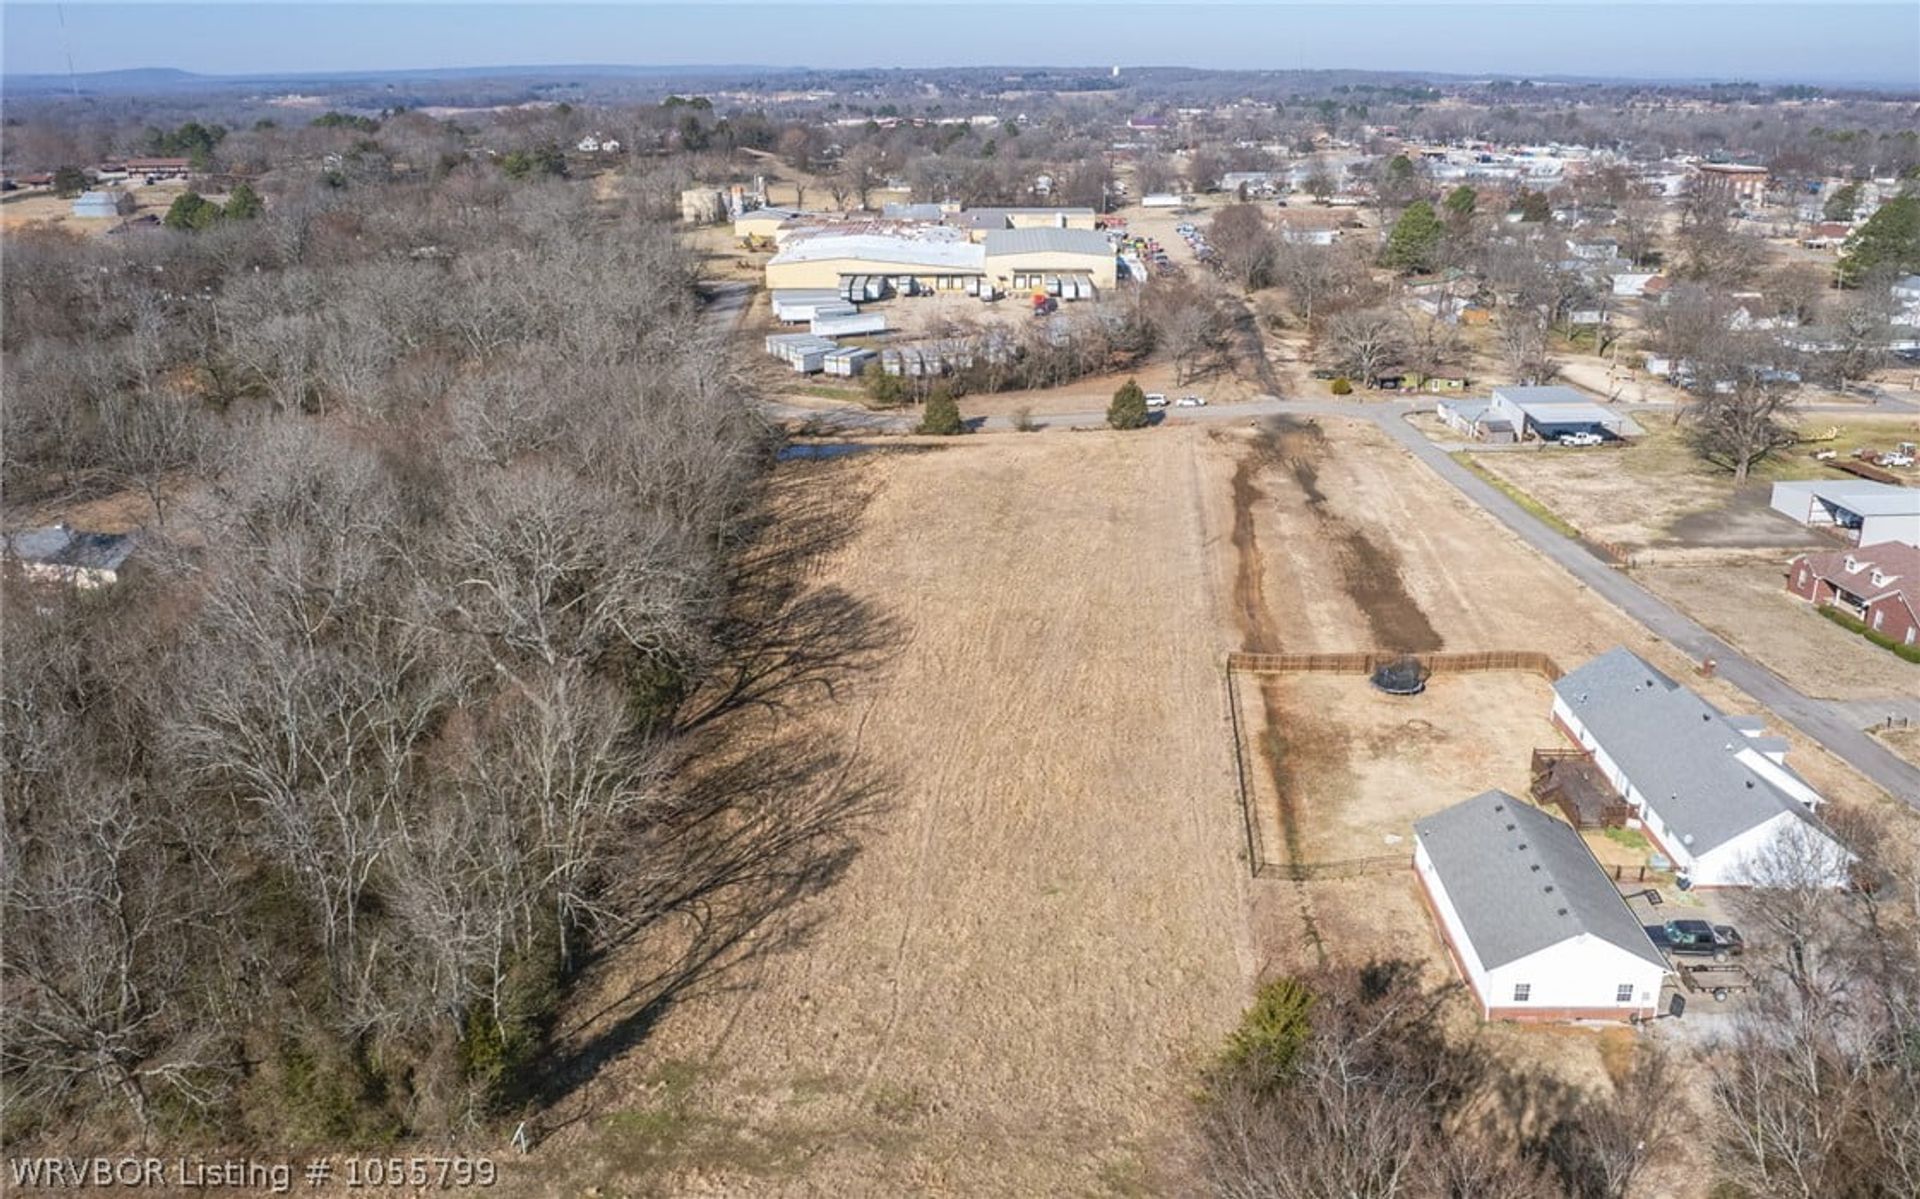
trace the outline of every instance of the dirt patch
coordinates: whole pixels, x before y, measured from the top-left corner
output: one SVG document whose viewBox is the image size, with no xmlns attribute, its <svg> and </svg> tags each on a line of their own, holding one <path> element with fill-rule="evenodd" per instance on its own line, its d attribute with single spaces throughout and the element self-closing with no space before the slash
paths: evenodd
<svg viewBox="0 0 1920 1199">
<path fill-rule="evenodd" d="M 1654 545 L 1717 548 L 1830 548 L 1832 543 L 1811 529 L 1793 524 L 1770 507 L 1771 484 L 1751 483 L 1729 493 L 1722 503 L 1679 516 L 1668 524 L 1665 537 Z"/>
<path fill-rule="evenodd" d="M 1253 526 L 1253 507 L 1267 492 L 1257 480 L 1285 473 L 1311 517 L 1314 528 L 1306 531 L 1315 547 L 1337 567 L 1341 588 L 1354 610 L 1364 615 L 1370 641 L 1363 647 L 1393 652 L 1426 652 L 1443 648 L 1442 638 L 1402 581 L 1398 554 L 1365 527 L 1348 520 L 1330 504 L 1319 483 L 1319 465 L 1329 451 L 1326 436 L 1318 423 L 1279 417 L 1258 429 L 1234 476 L 1235 548 L 1243 556 L 1234 592 L 1241 605 L 1248 649 L 1276 651 L 1282 648 L 1258 582 L 1267 573 Z M 1258 613 L 1246 608 L 1258 600 Z"/>
<path fill-rule="evenodd" d="M 1411 851 L 1412 822 L 1493 787 L 1525 795 L 1531 748 L 1558 744 L 1546 717 L 1552 699 L 1547 681 L 1527 674 L 1438 675 L 1418 697 L 1387 696 L 1358 675 L 1314 674 L 1263 680 L 1274 700 L 1277 749 L 1303 825 L 1300 842 L 1306 861 L 1337 861 Z"/>
</svg>

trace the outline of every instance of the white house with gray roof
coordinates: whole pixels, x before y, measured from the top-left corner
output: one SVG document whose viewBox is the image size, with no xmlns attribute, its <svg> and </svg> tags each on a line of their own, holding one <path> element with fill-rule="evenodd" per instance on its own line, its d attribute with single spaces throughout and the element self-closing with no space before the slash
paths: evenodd
<svg viewBox="0 0 1920 1199">
<path fill-rule="evenodd" d="M 1552 719 L 1583 749 L 1635 813 L 1638 823 L 1692 887 L 1815 885 L 1838 887 L 1848 884 L 1853 856 L 1814 815 L 1824 798 L 1786 763 L 1787 741 L 1767 735 L 1759 718 L 1729 716 L 1626 649 L 1616 647 L 1555 681 Z"/>
<path fill-rule="evenodd" d="M 1414 869 L 1455 962 L 1487 1019 L 1530 1020 L 1624 1019 L 1654 1015 L 1669 965 L 1576 830 L 1549 813 L 1494 789 L 1415 823 Z"/>
</svg>

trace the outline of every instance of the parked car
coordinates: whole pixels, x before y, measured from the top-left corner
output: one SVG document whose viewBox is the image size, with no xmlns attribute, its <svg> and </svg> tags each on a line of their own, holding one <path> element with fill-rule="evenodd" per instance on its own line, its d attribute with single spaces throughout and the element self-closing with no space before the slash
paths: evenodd
<svg viewBox="0 0 1920 1199">
<path fill-rule="evenodd" d="M 1711 924 L 1705 920 L 1681 919 L 1654 926 L 1646 926 L 1645 930 L 1656 946 L 1671 956 L 1710 957 L 1716 961 L 1724 961 L 1744 953 L 1744 939 L 1733 926 Z"/>
<path fill-rule="evenodd" d="M 1151 409 L 1165 408 L 1169 402 L 1168 398 L 1164 393 L 1152 392 L 1145 395 L 1146 406 Z"/>
<path fill-rule="evenodd" d="M 1599 434 L 1590 432 L 1565 433 L 1556 438 L 1559 444 L 1565 446 L 1580 447 L 1595 446 L 1601 444 L 1603 439 Z"/>
<path fill-rule="evenodd" d="M 1176 406 L 1186 408 L 1195 408 L 1205 406 L 1207 402 L 1204 398 L 1197 395 L 1190 394 L 1182 397 L 1176 402 Z"/>
</svg>

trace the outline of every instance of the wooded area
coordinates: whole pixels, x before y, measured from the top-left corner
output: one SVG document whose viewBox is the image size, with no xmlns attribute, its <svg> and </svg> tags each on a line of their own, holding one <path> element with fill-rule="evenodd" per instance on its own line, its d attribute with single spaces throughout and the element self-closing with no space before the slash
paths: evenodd
<svg viewBox="0 0 1920 1199">
<path fill-rule="evenodd" d="M 399 1135 L 467 1130 L 529 1093 L 560 994 L 604 937 L 633 930 L 697 875 L 690 833 L 660 785 L 675 763 L 678 706 L 719 664 L 717 630 L 770 443 L 698 311 L 693 265 L 665 228 L 593 201 L 583 183 L 514 183 L 464 168 L 434 180 L 284 192 L 261 219 L 97 241 L 51 234 L 10 237 L 4 296 L 10 504 L 136 495 L 147 511 L 135 572 L 112 589 L 7 596 L 4 1048 L 10 1137 L 71 1128 L 194 1141 L 380 1142 Z"/>
</svg>

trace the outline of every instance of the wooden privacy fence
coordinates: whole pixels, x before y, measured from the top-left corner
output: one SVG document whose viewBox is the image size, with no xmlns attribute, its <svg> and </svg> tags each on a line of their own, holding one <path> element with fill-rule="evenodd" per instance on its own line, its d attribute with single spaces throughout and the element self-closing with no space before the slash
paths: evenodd
<svg viewBox="0 0 1920 1199">
<path fill-rule="evenodd" d="M 1281 654 L 1229 652 L 1227 664 L 1229 673 L 1261 674 L 1314 673 L 1348 673 L 1369 674 L 1379 667 L 1410 656 L 1417 660 L 1430 674 L 1520 671 L 1540 674 L 1551 681 L 1559 679 L 1565 673 L 1549 655 L 1533 651 L 1438 652 L 1409 655 L 1379 652 L 1324 653 L 1318 654 Z"/>
</svg>

